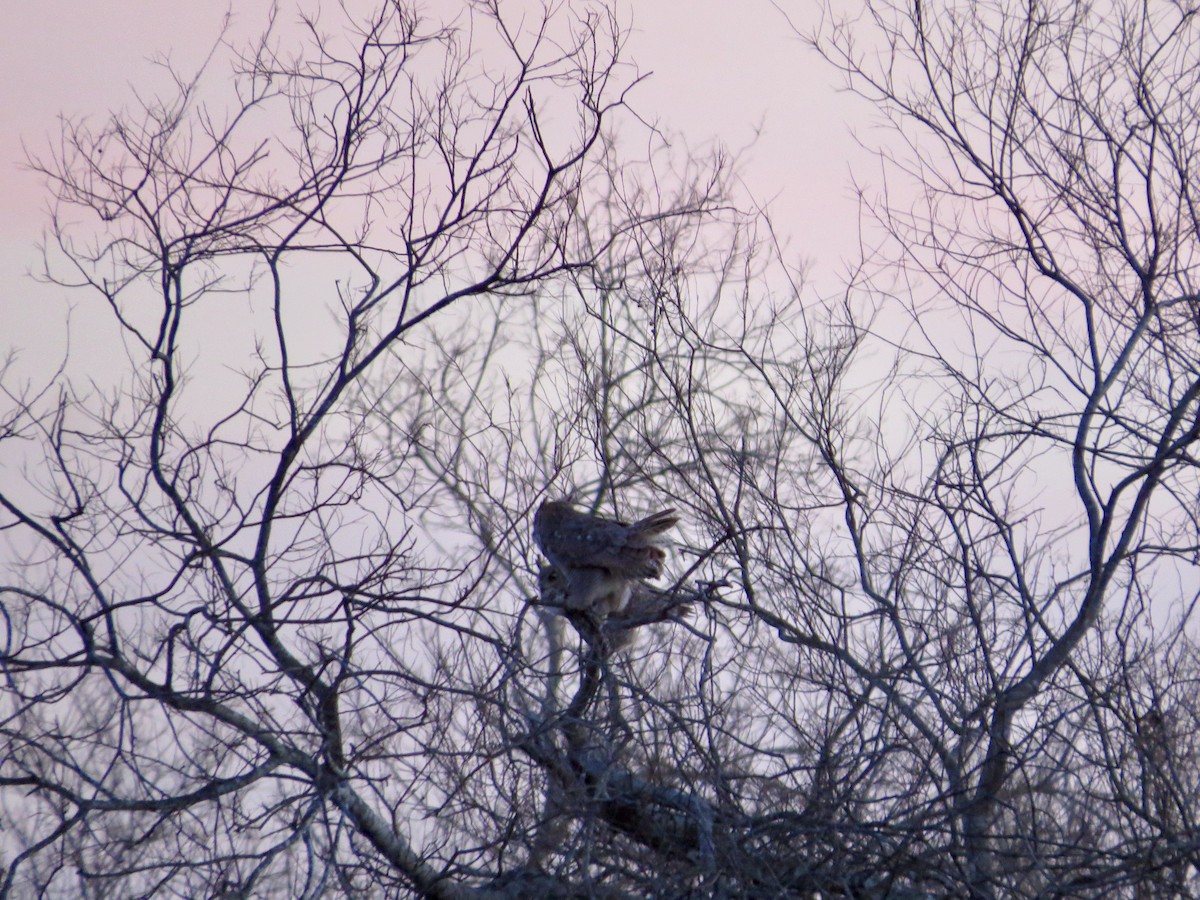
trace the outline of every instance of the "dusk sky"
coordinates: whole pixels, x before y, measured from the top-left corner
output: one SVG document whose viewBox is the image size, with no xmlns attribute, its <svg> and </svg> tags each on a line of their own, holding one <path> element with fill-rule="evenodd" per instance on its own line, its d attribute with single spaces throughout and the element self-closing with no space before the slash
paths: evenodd
<svg viewBox="0 0 1200 900">
<path fill-rule="evenodd" d="M 793 253 L 813 261 L 818 284 L 833 285 L 855 247 L 856 211 L 851 195 L 849 167 L 856 162 L 858 177 L 872 176 L 870 157 L 854 145 L 849 123 L 869 121 L 863 102 L 837 90 L 838 77 L 792 34 L 784 17 L 768 0 L 748 0 L 732 15 L 730 4 L 717 0 L 644 0 L 619 6 L 635 26 L 627 56 L 652 76 L 633 96 L 637 110 L 700 148 L 714 138 L 735 151 L 750 145 L 757 125 L 763 133 L 746 155 L 741 172 L 756 201 L 768 204 Z M 9 4 L 0 38 L 0 117 L 0 179 L 5 199 L 0 206 L 0 321 L 5 321 L 3 346 L 26 346 L 52 337 L 61 326 L 65 291 L 32 285 L 25 273 L 37 264 L 35 245 L 46 222 L 47 195 L 37 176 L 22 170 L 22 144 L 42 152 L 56 133 L 59 115 L 87 116 L 98 122 L 130 101 L 134 90 L 152 83 L 157 74 L 149 59 L 166 53 L 185 69 L 197 64 L 216 37 L 228 6 L 225 0 L 195 0 L 189 3 L 136 0 L 94 4 L 49 0 L 38 4 Z M 269 0 L 241 0 L 234 14 L 234 34 L 255 35 L 265 23 Z M 421 5 L 432 14 L 459 9 L 458 0 L 434 0 Z M 815 3 L 805 0 L 796 19 L 810 21 Z M 283 3 L 285 17 L 295 6 Z"/>
</svg>

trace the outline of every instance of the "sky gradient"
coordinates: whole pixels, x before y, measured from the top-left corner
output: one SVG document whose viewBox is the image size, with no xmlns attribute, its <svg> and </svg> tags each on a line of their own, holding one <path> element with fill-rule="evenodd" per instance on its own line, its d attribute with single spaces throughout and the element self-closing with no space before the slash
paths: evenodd
<svg viewBox="0 0 1200 900">
<path fill-rule="evenodd" d="M 638 88 L 632 100 L 640 113 L 699 148 L 716 139 L 734 151 L 745 150 L 741 172 L 751 196 L 770 207 L 778 230 L 794 256 L 812 261 L 817 283 L 832 288 L 856 246 L 856 206 L 851 198 L 850 167 L 861 178 L 871 159 L 850 137 L 850 118 L 864 119 L 863 105 L 835 88 L 839 77 L 799 41 L 778 9 L 767 0 L 748 0 L 733 16 L 725 0 L 646 0 L 620 7 L 634 25 L 626 56 L 652 76 Z M 48 195 L 38 176 L 24 169 L 25 148 L 43 154 L 57 135 L 59 116 L 88 117 L 98 124 L 162 76 L 150 60 L 165 55 L 186 70 L 198 65 L 217 37 L 228 8 L 225 0 L 197 0 L 187 3 L 152 0 L 120 0 L 91 6 L 68 0 L 49 0 L 40 4 L 11 4 L 0 37 L 0 112 L 0 183 L 6 200 L 0 206 L 0 320 L 5 321 L 3 348 L 62 343 L 65 306 L 83 299 L 59 288 L 35 285 L 26 274 L 38 265 L 36 244 L 47 223 Z M 265 25 L 269 0 L 240 0 L 232 21 L 233 35 L 253 36 Z M 459 0 L 434 0 L 421 5 L 432 13 L 459 8 Z"/>
</svg>

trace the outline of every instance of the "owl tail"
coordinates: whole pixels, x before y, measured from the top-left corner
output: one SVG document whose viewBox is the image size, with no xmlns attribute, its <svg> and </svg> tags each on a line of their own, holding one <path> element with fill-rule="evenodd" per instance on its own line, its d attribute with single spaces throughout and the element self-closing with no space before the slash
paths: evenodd
<svg viewBox="0 0 1200 900">
<path fill-rule="evenodd" d="M 650 541 L 672 527 L 680 520 L 674 509 L 665 509 L 644 518 L 636 522 L 630 527 L 633 534 L 642 539 Z"/>
</svg>

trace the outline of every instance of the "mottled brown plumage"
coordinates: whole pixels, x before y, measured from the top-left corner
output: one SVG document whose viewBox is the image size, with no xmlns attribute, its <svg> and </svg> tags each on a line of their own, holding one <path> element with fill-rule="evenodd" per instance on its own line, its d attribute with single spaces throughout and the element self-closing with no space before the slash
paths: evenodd
<svg viewBox="0 0 1200 900">
<path fill-rule="evenodd" d="M 617 631 L 636 628 L 655 623 L 687 620 L 693 615 L 693 605 L 707 600 L 713 591 L 700 588 L 680 588 L 660 589 L 641 582 L 635 582 L 632 587 L 627 604 L 624 609 L 615 611 L 606 625 Z M 539 568 L 538 575 L 539 602 L 543 605 L 568 609 L 570 601 L 565 576 L 554 566 L 545 563 Z"/>
<path fill-rule="evenodd" d="M 548 559 L 566 580 L 565 605 L 569 609 L 586 610 L 605 616 L 625 608 L 633 586 L 637 581 L 661 576 L 666 554 L 661 545 L 663 533 L 677 523 L 678 518 L 671 509 L 661 511 L 631 524 L 578 511 L 568 501 L 545 501 L 534 516 L 534 538 Z"/>
</svg>

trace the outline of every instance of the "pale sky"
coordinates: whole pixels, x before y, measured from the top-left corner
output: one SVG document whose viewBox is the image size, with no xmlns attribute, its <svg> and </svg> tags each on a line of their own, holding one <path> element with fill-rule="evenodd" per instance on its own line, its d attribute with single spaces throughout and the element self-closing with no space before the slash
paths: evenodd
<svg viewBox="0 0 1200 900">
<path fill-rule="evenodd" d="M 760 124 L 764 131 L 745 158 L 744 180 L 758 202 L 769 202 L 775 219 L 794 253 L 813 260 L 818 281 L 833 284 L 855 249 L 857 212 L 850 195 L 850 165 L 860 178 L 872 168 L 870 157 L 852 142 L 849 122 L 870 120 L 863 103 L 837 90 L 838 76 L 804 47 L 769 0 L 748 0 L 735 6 L 724 0 L 625 0 L 621 7 L 635 25 L 627 56 L 652 75 L 633 98 L 638 110 L 698 147 L 715 138 L 734 150 L 748 146 Z M 186 68 L 199 62 L 219 32 L 228 0 L 111 0 L 93 5 L 72 0 L 44 0 L 38 3 L 7 3 L 0 37 L 0 183 L 4 195 L 0 219 L 0 349 L 54 339 L 61 326 L 64 290 L 32 285 L 24 273 L 36 264 L 35 244 L 46 222 L 46 193 L 36 177 L 22 169 L 22 143 L 39 150 L 56 134 L 58 115 L 88 115 L 99 121 L 129 102 L 134 89 L 156 78 L 149 58 L 166 53 Z M 234 26 L 239 33 L 256 34 L 264 23 L 270 0 L 238 0 Z M 459 0 L 426 0 L 425 10 L 458 9 Z M 816 8 L 813 0 L 793 0 L 800 20 Z"/>
</svg>

